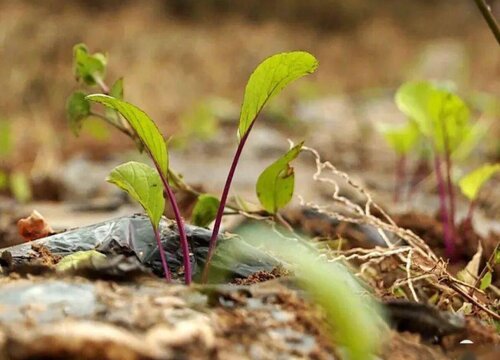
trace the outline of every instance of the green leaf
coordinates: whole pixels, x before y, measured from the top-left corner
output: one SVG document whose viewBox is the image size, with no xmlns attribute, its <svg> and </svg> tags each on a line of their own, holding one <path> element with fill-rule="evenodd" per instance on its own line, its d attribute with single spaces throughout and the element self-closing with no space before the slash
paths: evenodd
<svg viewBox="0 0 500 360">
<path fill-rule="evenodd" d="M 463 194 L 470 200 L 476 199 L 478 193 L 483 184 L 497 172 L 500 171 L 500 163 L 496 164 L 487 164 L 473 171 L 464 177 L 459 181 L 459 186 Z"/>
<path fill-rule="evenodd" d="M 0 169 L 0 191 L 7 189 L 8 185 L 8 178 L 7 173 Z"/>
<path fill-rule="evenodd" d="M 284 207 L 292 199 L 294 188 L 294 171 L 289 163 L 297 157 L 301 150 L 304 142 L 302 142 L 291 149 L 285 154 L 264 170 L 259 177 L 256 186 L 257 195 L 260 202 L 264 209 L 270 213 L 275 214 L 279 209 Z"/>
<path fill-rule="evenodd" d="M 162 215 L 164 211 L 165 201 L 163 194 L 163 189 L 161 180 L 155 169 L 143 163 L 133 161 L 118 166 L 114 168 L 108 177 L 107 181 L 116 185 L 129 194 L 133 198 L 140 203 L 149 216 L 154 227 L 157 228 Z"/>
<path fill-rule="evenodd" d="M 0 157 L 7 156 L 9 155 L 12 150 L 12 138 L 11 123 L 5 120 L 1 119 L 0 120 Z"/>
<path fill-rule="evenodd" d="M 69 123 L 70 128 L 75 135 L 78 136 L 81 129 L 83 120 L 90 115 L 90 105 L 89 101 L 85 97 L 87 96 L 82 92 L 77 91 L 72 94 L 67 100 L 66 109 L 67 116 Z"/>
<path fill-rule="evenodd" d="M 380 124 L 379 128 L 387 142 L 396 153 L 400 155 L 404 155 L 410 152 L 418 142 L 420 136 L 420 132 L 415 122 L 409 121 L 405 126 L 399 127 L 392 126 L 388 124 Z"/>
<path fill-rule="evenodd" d="M 168 156 L 166 143 L 158 128 L 151 118 L 143 111 L 134 105 L 107 95 L 97 94 L 86 96 L 88 100 L 103 104 L 107 107 L 118 111 L 127 121 L 134 130 L 141 141 L 149 152 L 152 158 L 164 176 L 167 176 L 168 164 Z"/>
<path fill-rule="evenodd" d="M 402 85 L 398 90 L 395 97 L 396 104 L 403 113 L 416 122 L 420 130 L 425 136 L 431 140 L 435 148 L 439 153 L 443 153 L 447 145 L 450 152 L 455 151 L 460 145 L 466 136 L 471 130 L 471 125 L 469 121 L 470 113 L 468 108 L 464 102 L 456 95 L 449 91 L 440 88 L 428 82 L 410 82 Z"/>
<path fill-rule="evenodd" d="M 119 78 L 112 86 L 109 91 L 109 95 L 117 99 L 122 100 L 124 99 L 124 97 L 123 78 Z M 120 121 L 119 114 L 116 110 L 110 108 L 106 108 L 105 111 L 105 115 L 115 123 L 120 125 Z"/>
<path fill-rule="evenodd" d="M 253 123 L 264 106 L 270 98 L 280 93 L 283 88 L 293 81 L 307 74 L 313 73 L 316 69 L 318 65 L 316 58 L 307 52 L 297 51 L 292 52 L 277 54 L 265 59 L 252 73 L 246 86 L 241 112 L 238 133 L 240 139 L 244 136 Z"/>
<path fill-rule="evenodd" d="M 215 219 L 219 205 L 219 199 L 211 195 L 207 194 L 203 194 L 198 197 L 197 202 L 193 210 L 192 216 L 192 220 L 193 224 L 198 226 L 205 227 L 207 226 Z"/>
<path fill-rule="evenodd" d="M 10 177 L 10 189 L 15 199 L 20 203 L 25 203 L 32 199 L 32 195 L 31 186 L 28 177 L 22 172 L 17 171 L 12 173 Z"/>
<path fill-rule="evenodd" d="M 56 266 L 56 272 L 63 272 L 81 269 L 86 268 L 92 268 L 96 265 L 100 263 L 104 263 L 106 260 L 106 256 L 103 254 L 95 250 L 90 250 L 86 251 L 79 251 L 70 255 L 66 256 L 59 261 Z"/>
<path fill-rule="evenodd" d="M 495 265 L 500 264 L 500 247 L 497 247 L 495 251 L 494 259 L 494 263 Z"/>
<path fill-rule="evenodd" d="M 481 290 L 485 290 L 491 285 L 492 279 L 492 274 L 489 270 L 483 277 L 480 282 L 480 288 Z"/>
<path fill-rule="evenodd" d="M 101 83 L 104 77 L 106 69 L 107 60 L 105 54 L 99 53 L 89 54 L 88 49 L 85 44 L 78 44 L 73 47 L 73 68 L 74 74 L 77 80 L 81 80 L 86 84 L 92 86 Z"/>
</svg>

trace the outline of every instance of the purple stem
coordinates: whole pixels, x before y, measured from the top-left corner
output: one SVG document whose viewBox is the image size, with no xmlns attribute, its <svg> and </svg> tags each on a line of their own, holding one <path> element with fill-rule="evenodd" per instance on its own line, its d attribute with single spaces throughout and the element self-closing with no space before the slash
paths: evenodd
<svg viewBox="0 0 500 360">
<path fill-rule="evenodd" d="M 467 227 L 468 226 L 472 227 L 472 223 L 474 210 L 475 209 L 476 201 L 474 200 L 472 200 L 469 205 L 468 211 L 465 219 L 464 220 L 464 225 L 465 223 Z"/>
<path fill-rule="evenodd" d="M 216 216 L 213 230 L 209 245 L 209 248 L 203 272 L 202 277 L 202 281 L 203 283 L 207 282 L 210 263 L 212 259 L 216 244 L 227 199 L 236 168 L 244 146 L 255 121 L 255 119 L 249 127 L 243 136 L 240 140 L 229 171 L 223 191 L 220 201 L 220 204 Z"/>
<path fill-rule="evenodd" d="M 160 235 L 159 228 L 152 224 L 155 237 L 158 247 L 160 255 L 162 266 L 164 270 L 164 275 L 167 282 L 171 282 L 171 273 L 168 266 L 165 253 L 161 243 L 161 239 Z"/>
<path fill-rule="evenodd" d="M 191 284 L 192 276 L 191 264 L 190 259 L 189 247 L 186 235 L 182 218 L 174 195 L 169 185 L 167 180 L 160 167 L 153 156 L 150 150 L 146 146 L 146 149 L 156 168 L 158 172 L 161 179 L 172 209 L 173 210 L 179 233 L 180 241 L 182 249 L 183 255 L 185 284 L 187 285 Z"/>
<path fill-rule="evenodd" d="M 449 215 L 447 209 L 446 193 L 445 184 L 441 170 L 441 162 L 439 156 L 436 154 L 434 158 L 435 170 L 437 179 L 439 195 L 440 203 L 440 209 L 441 215 L 444 231 L 444 240 L 446 255 L 452 260 L 454 256 L 454 244 L 450 225 L 450 220 Z"/>
<path fill-rule="evenodd" d="M 394 189 L 394 194 L 393 199 L 395 203 L 399 201 L 401 192 L 402 185 L 404 181 L 405 175 L 405 170 L 406 156 L 402 153 L 397 160 L 396 167 L 395 181 L 396 183 Z"/>
</svg>

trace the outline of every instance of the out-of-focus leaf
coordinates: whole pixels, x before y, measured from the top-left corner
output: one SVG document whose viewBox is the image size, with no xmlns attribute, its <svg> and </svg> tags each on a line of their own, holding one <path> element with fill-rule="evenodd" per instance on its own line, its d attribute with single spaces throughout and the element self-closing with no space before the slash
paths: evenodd
<svg viewBox="0 0 500 360">
<path fill-rule="evenodd" d="M 31 188 L 28 177 L 24 173 L 19 171 L 16 171 L 11 174 L 10 179 L 10 189 L 15 199 L 20 203 L 25 203 L 32 199 L 32 193 Z"/>
<path fill-rule="evenodd" d="M 480 289 L 483 290 L 487 289 L 491 284 L 492 280 L 492 274 L 489 270 L 483 277 L 481 280 L 480 285 Z"/>
<path fill-rule="evenodd" d="M 70 128 L 75 135 L 78 136 L 81 129 L 83 120 L 90 115 L 90 105 L 89 101 L 85 97 L 87 96 L 82 92 L 77 91 L 72 94 L 67 100 L 66 109 L 67 116 L 69 123 Z"/>
<path fill-rule="evenodd" d="M 481 141 L 487 134 L 491 124 L 486 124 L 482 122 L 477 122 L 470 126 L 470 131 L 464 133 L 464 137 L 457 148 L 455 150 L 452 155 L 453 159 L 460 161 L 465 161 L 472 152 Z"/>
<path fill-rule="evenodd" d="M 329 262 L 322 258 L 319 253 L 301 241 L 284 240 L 271 231 L 262 227 L 249 227 L 239 235 L 247 242 L 269 251 L 286 264 L 299 281 L 299 285 L 309 293 L 311 300 L 323 309 L 333 329 L 331 336 L 336 345 L 344 346 L 347 353 L 346 359 L 359 360 L 372 359 L 385 334 L 382 328 L 378 327 L 377 323 L 380 318 L 378 314 L 379 309 L 369 294 L 360 285 L 355 277 L 351 275 L 347 269 L 338 262 Z"/>
<path fill-rule="evenodd" d="M 283 88 L 293 81 L 307 74 L 313 73 L 316 70 L 318 63 L 315 57 L 307 52 L 297 51 L 285 53 L 277 54 L 264 60 L 254 71 L 251 75 L 246 86 L 241 112 L 239 124 L 238 135 L 240 139 L 244 136 L 264 106 L 270 98 L 280 93 Z"/>
<path fill-rule="evenodd" d="M 264 170 L 259 177 L 256 186 L 257 197 L 264 209 L 270 213 L 275 214 L 279 209 L 284 207 L 292 198 L 294 190 L 294 181 L 295 177 L 293 167 L 290 166 L 290 162 L 296 158 L 302 149 L 303 142 L 290 149 L 286 154 L 285 154 Z"/>
<path fill-rule="evenodd" d="M 123 78 L 120 78 L 111 86 L 109 94 L 113 97 L 120 100 L 124 100 L 124 97 Z M 111 108 L 106 107 L 105 110 L 105 115 L 114 122 L 118 124 L 120 123 L 119 114 L 117 111 Z"/>
<path fill-rule="evenodd" d="M 114 168 L 108 177 L 107 181 L 116 185 L 129 194 L 133 198 L 140 203 L 149 216 L 154 227 L 157 228 L 162 215 L 164 211 L 165 201 L 163 194 L 163 189 L 161 180 L 156 170 L 145 164 L 133 161 L 118 166 Z"/>
<path fill-rule="evenodd" d="M 494 263 L 496 264 L 500 264 L 500 247 L 497 247 L 495 251 L 494 259 Z"/>
<path fill-rule="evenodd" d="M 205 227 L 207 226 L 215 219 L 220 202 L 218 198 L 208 194 L 203 194 L 198 197 L 197 202 L 193 210 L 192 216 L 192 220 L 193 224 L 198 226 Z"/>
<path fill-rule="evenodd" d="M 200 139 L 205 140 L 212 138 L 216 133 L 218 126 L 218 120 L 212 108 L 208 102 L 202 102 L 193 107 L 190 111 L 184 114 L 181 119 L 181 123 L 183 127 L 186 136 L 195 136 Z"/>
<path fill-rule="evenodd" d="M 6 173 L 4 171 L 0 170 L 0 191 L 5 190 L 7 189 L 8 185 L 8 177 Z"/>
<path fill-rule="evenodd" d="M 89 116 L 85 121 L 82 128 L 81 133 L 88 134 L 97 140 L 104 141 L 110 138 L 110 131 L 107 125 L 102 120 L 95 117 Z"/>
<path fill-rule="evenodd" d="M 468 174 L 459 181 L 459 186 L 463 194 L 470 200 L 476 199 L 477 195 L 483 184 L 491 178 L 495 173 L 500 171 L 500 163 L 496 164 L 488 164 L 484 165 Z"/>
<path fill-rule="evenodd" d="M 87 99 L 104 105 L 119 112 L 128 122 L 142 142 L 161 171 L 163 176 L 167 177 L 168 161 L 168 156 L 166 143 L 158 128 L 151 118 L 143 111 L 134 105 L 107 95 L 97 94 L 87 96 Z"/>
<path fill-rule="evenodd" d="M 5 120 L 1 119 L 0 120 L 0 158 L 6 156 L 7 156 L 11 153 L 12 149 L 12 138 L 11 123 Z"/>
<path fill-rule="evenodd" d="M 72 271 L 89 267 L 95 267 L 97 264 L 106 262 L 106 256 L 98 251 L 92 250 L 87 251 L 80 251 L 67 256 L 62 258 L 56 266 L 56 271 L 61 272 Z"/>
<path fill-rule="evenodd" d="M 380 124 L 379 128 L 387 142 L 396 153 L 400 155 L 404 155 L 410 152 L 414 147 L 417 143 L 420 136 L 420 132 L 418 127 L 414 121 L 410 121 L 404 126 L 400 127 L 396 127 L 391 125 L 385 124 Z"/>
<path fill-rule="evenodd" d="M 468 108 L 461 98 L 449 91 L 440 88 L 428 82 L 409 82 L 402 85 L 398 90 L 395 97 L 396 104 L 400 110 L 412 120 L 416 122 L 421 132 L 433 142 L 435 148 L 439 153 L 443 153 L 447 145 L 450 152 L 454 152 L 459 146 L 465 137 L 467 133 L 471 131 L 471 126 L 469 121 L 470 113 Z"/>
<path fill-rule="evenodd" d="M 101 53 L 90 54 L 85 44 L 78 44 L 73 47 L 73 68 L 74 74 L 77 80 L 81 80 L 86 84 L 92 86 L 101 82 L 104 77 L 106 69 L 107 60 L 105 55 Z"/>
</svg>

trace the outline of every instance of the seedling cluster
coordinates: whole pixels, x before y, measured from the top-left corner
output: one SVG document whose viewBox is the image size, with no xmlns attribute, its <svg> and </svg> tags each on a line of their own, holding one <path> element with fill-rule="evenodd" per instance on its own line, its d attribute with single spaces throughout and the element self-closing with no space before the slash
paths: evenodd
<svg viewBox="0 0 500 360">
<path fill-rule="evenodd" d="M 130 194 L 144 209 L 150 218 L 160 253 L 166 279 L 171 281 L 171 275 L 161 243 L 159 228 L 159 223 L 165 207 L 164 191 L 174 214 L 178 229 L 183 253 L 185 284 L 191 283 L 192 277 L 189 244 L 184 229 L 184 223 L 171 186 L 181 185 L 181 180 L 169 167 L 167 145 L 155 122 L 138 107 L 123 100 L 123 81 L 119 80 L 110 88 L 104 82 L 106 58 L 102 53 L 90 54 L 83 43 L 74 47 L 74 72 L 78 80 L 88 87 L 97 87 L 103 93 L 87 95 L 80 91 L 73 93 L 68 101 L 68 115 L 72 129 L 77 134 L 84 119 L 93 116 L 100 117 L 134 139 L 149 156 L 154 164 L 154 169 L 145 164 L 137 162 L 129 162 L 116 167 L 110 174 L 107 180 Z M 208 253 L 201 281 L 207 281 L 210 264 L 214 254 L 222 220 L 232 182 L 242 151 L 257 118 L 263 108 L 270 99 L 278 94 L 291 82 L 316 70 L 318 63 L 314 56 L 306 52 L 297 51 L 274 55 L 264 60 L 252 73 L 246 86 L 240 117 L 238 131 L 238 143 L 220 200 L 210 194 L 200 194 L 192 216 L 196 225 L 206 226 L 214 222 Z M 291 200 L 294 188 L 294 172 L 289 163 L 298 156 L 302 147 L 302 143 L 291 149 L 279 159 L 264 170 L 257 182 L 257 195 L 264 209 L 274 215 Z M 91 102 L 103 104 L 106 108 L 104 115 L 91 111 Z"/>
</svg>

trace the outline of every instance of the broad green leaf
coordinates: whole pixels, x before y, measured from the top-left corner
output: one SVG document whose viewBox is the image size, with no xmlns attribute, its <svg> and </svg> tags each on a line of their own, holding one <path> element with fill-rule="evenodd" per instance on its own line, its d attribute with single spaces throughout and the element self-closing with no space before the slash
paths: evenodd
<svg viewBox="0 0 500 360">
<path fill-rule="evenodd" d="M 164 211 L 165 201 L 163 194 L 163 188 L 161 180 L 156 170 L 146 164 L 132 161 L 118 166 L 114 168 L 108 177 L 107 181 L 116 185 L 129 194 L 133 198 L 140 203 L 149 216 L 154 227 L 157 228 L 162 215 Z"/>
<path fill-rule="evenodd" d="M 79 251 L 70 255 L 66 256 L 59 261 L 56 266 L 56 272 L 63 272 L 81 269 L 86 268 L 90 268 L 94 267 L 100 263 L 105 263 L 106 259 L 105 255 L 95 250 L 90 250 L 86 251 Z"/>
<path fill-rule="evenodd" d="M 104 77 L 106 69 L 107 60 L 105 54 L 99 53 L 89 54 L 88 49 L 85 44 L 78 44 L 73 47 L 73 66 L 75 77 L 79 80 L 81 79 L 86 84 L 92 86 L 101 82 Z"/>
<path fill-rule="evenodd" d="M 85 97 L 87 96 L 82 92 L 77 91 L 72 94 L 67 100 L 66 109 L 67 116 L 69 123 L 70 128 L 75 135 L 78 136 L 81 129 L 83 120 L 90 115 L 90 105 L 89 101 Z"/>
<path fill-rule="evenodd" d="M 285 155 L 284 155 L 264 170 L 259 177 L 256 186 L 257 197 L 264 209 L 270 213 L 275 214 L 279 209 L 284 207 L 292 199 L 294 188 L 294 181 L 295 177 L 293 168 L 288 164 L 298 156 L 302 148 L 303 142 L 290 149 Z"/>
<path fill-rule="evenodd" d="M 17 171 L 12 173 L 10 177 L 10 189 L 15 199 L 20 203 L 25 203 L 32 199 L 32 195 L 31 186 L 28 177 L 23 172 Z"/>
<path fill-rule="evenodd" d="M 158 128 L 151 118 L 143 111 L 134 105 L 107 95 L 97 94 L 86 96 L 88 100 L 103 104 L 107 107 L 117 111 L 126 119 L 148 151 L 153 160 L 162 172 L 163 176 L 167 176 L 168 162 L 168 156 L 166 143 Z"/>
<path fill-rule="evenodd" d="M 264 106 L 270 98 L 280 93 L 283 88 L 293 81 L 307 74 L 313 73 L 316 70 L 318 63 L 315 57 L 307 52 L 297 51 L 294 52 L 282 53 L 274 55 L 264 60 L 254 71 L 251 75 L 246 86 L 241 112 L 238 133 L 240 139 L 244 136 Z"/>
<path fill-rule="evenodd" d="M 421 132 L 432 141 L 436 150 L 440 153 L 444 153 L 446 143 L 451 153 L 456 150 L 471 129 L 471 125 L 469 121 L 470 113 L 468 108 L 464 102 L 456 95 L 451 92 L 437 87 L 428 82 L 409 82 L 401 86 L 396 93 L 395 100 L 399 109 L 412 120 L 416 122 Z"/>
<path fill-rule="evenodd" d="M 491 124 L 479 122 L 476 122 L 469 127 L 470 131 L 465 132 L 464 137 L 460 143 L 460 144 L 455 150 L 452 155 L 454 160 L 463 161 L 467 160 L 468 157 L 476 147 L 487 134 Z"/>
<path fill-rule="evenodd" d="M 220 202 L 218 198 L 208 194 L 203 194 L 198 197 L 197 202 L 193 210 L 192 216 L 192 220 L 193 224 L 198 226 L 205 227 L 207 226 L 215 219 Z"/>
<path fill-rule="evenodd" d="M 483 290 L 487 289 L 491 284 L 492 280 L 492 274 L 489 270 L 483 277 L 480 282 L 480 289 Z"/>
<path fill-rule="evenodd" d="M 91 117 L 86 118 L 82 128 L 81 133 L 90 135 L 95 139 L 100 141 L 104 141 L 110 138 L 110 131 L 108 126 L 100 118 L 89 116 Z"/>
<path fill-rule="evenodd" d="M 9 155 L 12 150 L 12 138 L 11 123 L 5 120 L 1 119 L 0 120 L 0 158 Z"/>
<path fill-rule="evenodd" d="M 397 127 L 386 124 L 381 124 L 379 127 L 386 141 L 397 154 L 402 155 L 409 153 L 414 147 L 417 143 L 420 136 L 420 132 L 415 122 L 409 121 L 406 125 L 401 127 Z"/>
<path fill-rule="evenodd" d="M 483 184 L 496 173 L 500 171 L 500 163 L 496 164 L 487 164 L 473 171 L 464 177 L 459 181 L 459 186 L 463 194 L 470 200 L 476 199 L 478 193 Z"/>
</svg>

